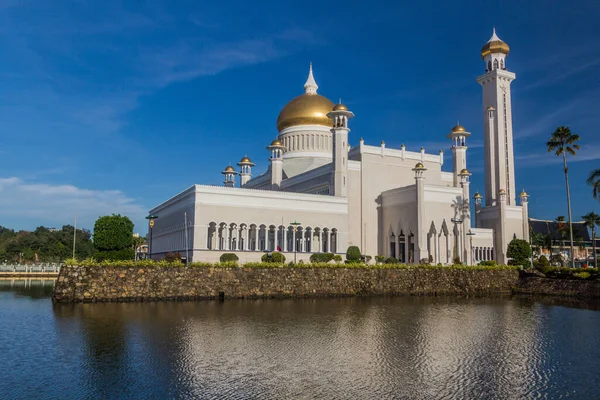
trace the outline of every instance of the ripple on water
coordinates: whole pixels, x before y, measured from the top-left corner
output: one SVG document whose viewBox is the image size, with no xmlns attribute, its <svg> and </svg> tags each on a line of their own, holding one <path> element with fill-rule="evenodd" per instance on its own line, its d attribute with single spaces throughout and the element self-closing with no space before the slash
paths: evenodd
<svg viewBox="0 0 600 400">
<path fill-rule="evenodd" d="M 139 304 L 100 304 L 52 306 L 47 299 L 40 300 L 6 291 L 0 293 L 0 322 L 0 326 L 1 348 L 7 379 L 0 380 L 0 393 L 11 398 L 227 398 L 236 399 L 259 398 L 377 398 L 443 399 L 498 398 L 562 398 L 595 399 L 600 391 L 596 377 L 600 367 L 600 348 L 597 337 L 600 327 L 599 312 L 538 302 L 530 299 L 378 298 L 204 302 Z"/>
</svg>

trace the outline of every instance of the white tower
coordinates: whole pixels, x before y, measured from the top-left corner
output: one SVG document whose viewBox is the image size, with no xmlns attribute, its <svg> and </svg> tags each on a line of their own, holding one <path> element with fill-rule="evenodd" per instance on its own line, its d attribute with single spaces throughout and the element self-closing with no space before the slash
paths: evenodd
<svg viewBox="0 0 600 400">
<path fill-rule="evenodd" d="M 270 144 L 267 148 L 271 153 L 270 161 L 271 163 L 271 184 L 273 190 L 279 190 L 283 177 L 283 160 L 282 156 L 285 149 L 285 146 L 277 139 Z"/>
<path fill-rule="evenodd" d="M 333 127 L 331 130 L 333 138 L 333 164 L 334 168 L 333 175 L 333 195 L 337 197 L 342 197 L 346 198 L 348 193 L 348 134 L 350 130 L 348 127 L 348 120 L 355 115 L 344 105 L 340 103 L 333 107 L 332 111 L 326 115 L 333 120 Z"/>
<path fill-rule="evenodd" d="M 486 185 L 485 200 L 486 206 L 492 206 L 497 204 L 499 190 L 504 190 L 506 194 L 506 205 L 516 205 L 514 170 L 513 138 L 511 100 L 511 82 L 515 79 L 516 75 L 506 69 L 506 58 L 509 53 L 509 46 L 498 38 L 494 29 L 492 36 L 482 49 L 481 54 L 485 64 L 485 73 L 477 78 L 477 82 L 482 86 L 484 114 L 484 145 Z"/>
<path fill-rule="evenodd" d="M 246 184 L 251 178 L 252 174 L 251 173 L 251 168 L 255 166 L 256 165 L 250 161 L 249 157 L 245 156 L 240 161 L 237 165 L 240 166 L 240 186 L 242 186 Z"/>
<path fill-rule="evenodd" d="M 235 169 L 230 165 L 225 168 L 225 170 L 221 172 L 225 177 L 224 182 L 224 186 L 229 187 L 235 187 L 235 175 L 239 174 L 235 171 Z"/>
<path fill-rule="evenodd" d="M 453 183 L 454 187 L 460 187 L 461 180 L 460 177 L 461 171 L 466 168 L 466 150 L 467 152 L 466 140 L 471 134 L 465 130 L 466 129 L 462 126 L 458 124 L 452 128 L 451 133 L 446 136 L 452 140 L 453 168 Z"/>
</svg>

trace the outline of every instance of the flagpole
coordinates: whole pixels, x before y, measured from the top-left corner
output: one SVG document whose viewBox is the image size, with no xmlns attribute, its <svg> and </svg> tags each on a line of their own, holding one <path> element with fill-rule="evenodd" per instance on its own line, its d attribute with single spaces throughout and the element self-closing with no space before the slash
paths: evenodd
<svg viewBox="0 0 600 400">
<path fill-rule="evenodd" d="M 76 213 L 74 216 L 74 230 L 73 245 L 73 249 L 72 258 L 75 259 L 76 241 Z"/>
</svg>

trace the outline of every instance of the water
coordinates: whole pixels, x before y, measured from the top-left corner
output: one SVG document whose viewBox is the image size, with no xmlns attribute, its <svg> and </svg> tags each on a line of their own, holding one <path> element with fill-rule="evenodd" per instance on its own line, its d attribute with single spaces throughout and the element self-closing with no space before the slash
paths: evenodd
<svg viewBox="0 0 600 400">
<path fill-rule="evenodd" d="M 397 398 L 420 399 L 497 399 L 548 398 L 599 399 L 600 393 L 600 307 L 598 303 L 551 299 L 511 298 L 471 299 L 400 297 L 297 300 L 207 301 L 201 302 L 52 305 L 50 298 L 53 282 L 0 281 L 0 399 L 104 399 L 231 398 L 380 399 Z"/>
</svg>

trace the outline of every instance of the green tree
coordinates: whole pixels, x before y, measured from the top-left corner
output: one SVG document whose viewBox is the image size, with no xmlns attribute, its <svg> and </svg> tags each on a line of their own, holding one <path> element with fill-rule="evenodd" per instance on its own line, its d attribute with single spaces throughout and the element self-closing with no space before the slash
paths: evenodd
<svg viewBox="0 0 600 400">
<path fill-rule="evenodd" d="M 134 224 L 127 216 L 114 215 L 101 217 L 95 222 L 93 242 L 96 250 L 95 257 L 99 259 L 119 260 L 132 259 L 134 255 L 133 248 L 133 230 Z"/>
<path fill-rule="evenodd" d="M 350 262 L 360 262 L 361 258 L 361 254 L 360 250 L 358 246 L 349 246 L 346 253 L 346 259 Z"/>
<path fill-rule="evenodd" d="M 524 240 L 520 239 L 513 239 L 509 244 L 507 250 L 507 256 L 512 259 L 509 264 L 516 265 L 521 265 L 525 268 L 529 268 L 530 264 L 531 248 L 528 242 Z"/>
<path fill-rule="evenodd" d="M 573 238 L 572 221 L 570 191 L 568 177 L 567 154 L 576 155 L 576 150 L 580 150 L 580 146 L 577 143 L 580 139 L 579 135 L 572 133 L 568 127 L 560 126 L 552 134 L 549 141 L 546 143 L 548 152 L 554 152 L 556 156 L 563 156 L 563 167 L 565 176 L 566 190 L 568 209 L 569 229 L 570 237 L 571 259 L 572 267 L 574 267 L 574 251 Z"/>
<path fill-rule="evenodd" d="M 593 251 L 594 263 L 594 267 L 597 268 L 596 246 L 595 237 L 595 227 L 600 225 L 600 215 L 593 212 L 589 212 L 581 218 L 585 221 L 587 227 L 591 230 L 592 236 Z"/>
</svg>

